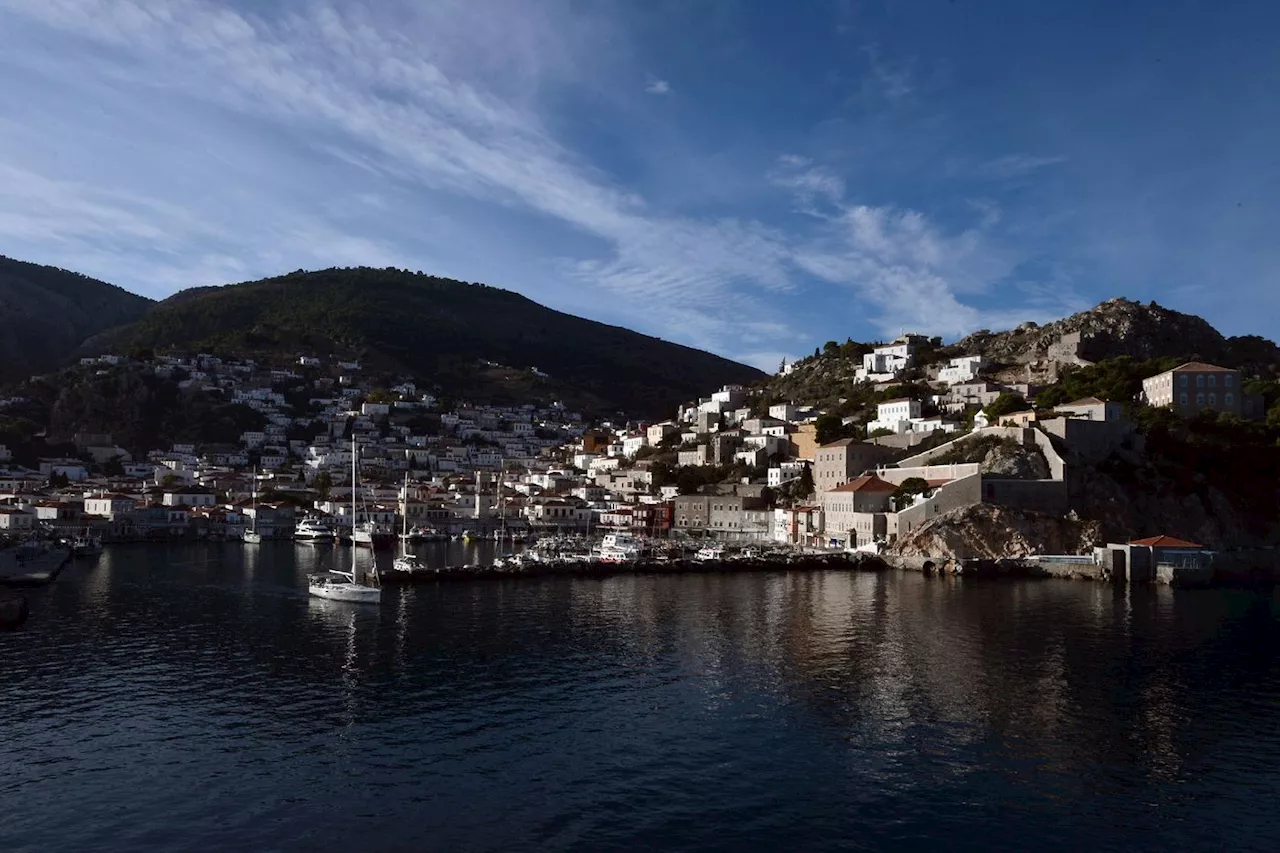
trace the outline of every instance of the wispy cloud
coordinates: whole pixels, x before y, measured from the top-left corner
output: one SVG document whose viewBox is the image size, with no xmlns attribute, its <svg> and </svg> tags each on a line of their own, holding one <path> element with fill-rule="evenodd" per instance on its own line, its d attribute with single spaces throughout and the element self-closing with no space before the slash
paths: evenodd
<svg viewBox="0 0 1280 853">
<path fill-rule="evenodd" d="M 960 335 L 1003 315 L 988 306 L 996 289 L 1016 300 L 1009 312 L 1041 307 L 1017 287 L 1025 254 L 1002 238 L 1000 208 L 980 200 L 967 220 L 944 220 L 907 207 L 877 203 L 854 174 L 796 154 L 733 171 L 761 206 L 673 202 L 650 185 L 626 182 L 626 164 L 575 145 L 571 121 L 546 106 L 610 69 L 604 38 L 580 19 L 571 0 L 409 3 L 319 0 L 268 8 L 199 0 L 0 0 L 0 30 L 14 34 L 3 61 L 37 72 L 80 98 L 63 102 L 64 125 L 99 131 L 111 152 L 62 132 L 33 94 L 24 120 L 0 127 L 0 239 L 51 260 L 156 293 L 310 266 L 362 264 L 403 266 L 474 279 L 478 257 L 497 285 L 514 287 L 555 306 L 776 368 L 775 356 L 811 348 L 807 335 L 831 337 L 833 329 L 800 333 L 788 304 L 831 304 L 821 320 L 855 332 L 868 317 L 885 334 L 902 327 Z M 868 48 L 867 106 L 889 113 L 916 91 L 909 63 L 893 62 Z M 1018 155 L 981 165 L 990 176 L 1028 174 L 1051 165 L 1051 158 Z M 613 68 L 611 96 L 633 108 L 641 60 Z M 42 139 L 56 139 L 82 159 L 42 154 Z M 648 74 L 644 91 L 669 96 L 670 82 Z M 756 148 L 741 163 L 774 157 Z M 847 298 L 833 297 L 831 282 L 848 288 Z"/>
<path fill-rule="evenodd" d="M 878 46 L 873 44 L 865 46 L 863 50 L 867 58 L 869 71 L 864 89 L 869 94 L 876 94 L 891 102 L 901 100 L 912 94 L 916 90 L 910 66 L 893 63 L 884 58 Z"/>
<path fill-rule="evenodd" d="M 645 87 L 645 92 L 657 95 L 665 95 L 671 92 L 669 81 L 656 78 L 651 76 L 648 81 Z"/>
<path fill-rule="evenodd" d="M 770 173 L 769 178 L 776 186 L 792 190 L 801 212 L 817 215 L 821 215 L 814 202 L 819 199 L 831 203 L 838 203 L 843 199 L 845 192 L 845 181 L 828 167 L 815 164 L 808 158 L 792 154 L 784 154 L 779 158 L 777 167 Z"/>
<path fill-rule="evenodd" d="M 98 45 L 102 64 L 134 86 L 169 88 L 305 136 L 316 149 L 373 172 L 439 192 L 528 211 L 557 220 L 598 241 L 601 249 L 575 265 L 578 280 L 612 291 L 614 300 L 650 307 L 640 319 L 666 319 L 692 343 L 724 349 L 741 308 L 751 304 L 753 289 L 775 291 L 789 286 L 780 236 L 757 224 L 738 220 L 693 219 L 656 212 L 644 199 L 593 168 L 555 138 L 535 113 L 517 99 L 501 97 L 478 80 L 437 65 L 411 32 L 399 31 L 377 17 L 373 7 L 316 2 L 275 19 L 197 0 L 0 0 L 0 10 Z M 422 25 L 436 32 L 451 25 L 443 13 Z M 668 82 L 651 78 L 647 90 L 660 94 L 671 91 Z"/>
<path fill-rule="evenodd" d="M 966 298 L 981 297 L 1010 280 L 1025 256 L 1002 243 L 991 231 L 999 219 L 988 204 L 981 206 L 978 221 L 957 231 L 945 231 L 919 211 L 854 203 L 846 198 L 844 184 L 828 180 L 829 172 L 806 159 L 794 156 L 781 158 L 773 181 L 796 191 L 803 202 L 811 198 L 814 186 L 822 188 L 834 209 L 812 239 L 796 247 L 791 256 L 798 266 L 818 278 L 851 288 L 861 304 L 875 306 L 871 321 L 887 336 L 904 329 L 955 337 L 984 326 L 1007 322 L 1012 317 L 1041 320 L 1045 313 L 1022 302 L 991 310 L 977 307 Z"/>
<path fill-rule="evenodd" d="M 1019 153 L 1003 156 L 982 162 L 973 169 L 973 173 L 979 177 L 997 180 L 1005 180 L 1024 177 L 1041 170 L 1065 162 L 1066 158 L 1058 156 L 1041 156 Z"/>
</svg>

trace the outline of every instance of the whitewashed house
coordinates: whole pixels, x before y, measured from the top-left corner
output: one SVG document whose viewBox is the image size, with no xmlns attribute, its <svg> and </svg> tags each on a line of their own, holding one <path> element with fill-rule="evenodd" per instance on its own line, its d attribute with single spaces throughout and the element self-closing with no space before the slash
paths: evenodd
<svg viewBox="0 0 1280 853">
<path fill-rule="evenodd" d="M 985 363 L 984 358 L 980 355 L 970 355 L 950 359 L 946 367 L 940 369 L 938 380 L 950 385 L 968 382 L 976 378 L 980 373 Z"/>
</svg>

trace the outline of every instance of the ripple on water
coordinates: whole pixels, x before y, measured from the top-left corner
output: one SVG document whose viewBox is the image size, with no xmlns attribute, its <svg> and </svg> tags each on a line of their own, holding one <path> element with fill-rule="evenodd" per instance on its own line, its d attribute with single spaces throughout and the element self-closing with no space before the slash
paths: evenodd
<svg viewBox="0 0 1280 853">
<path fill-rule="evenodd" d="M 977 584 L 903 576 L 774 574 L 443 584 L 388 592 L 381 608 L 321 606 L 299 591 L 304 570 L 291 549 L 263 548 L 251 566 L 234 546 L 116 551 L 34 597 L 28 630 L 0 637 L 0 669 L 4 674 L 0 849 L 33 851 L 403 849 L 820 849 L 870 848 L 1025 849 L 1138 848 L 1271 849 L 1280 829 L 1274 810 L 1257 807 L 1280 789 L 1280 639 L 1275 598 L 1233 592 L 1122 591 L 1075 583 Z"/>
</svg>

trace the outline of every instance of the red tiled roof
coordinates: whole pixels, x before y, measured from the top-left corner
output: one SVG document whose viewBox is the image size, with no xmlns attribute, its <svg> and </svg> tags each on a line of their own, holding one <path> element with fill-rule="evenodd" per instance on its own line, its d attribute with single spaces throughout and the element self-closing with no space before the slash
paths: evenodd
<svg viewBox="0 0 1280 853">
<path fill-rule="evenodd" d="M 837 492 L 896 492 L 896 486 L 882 479 L 875 474 L 858 477 L 834 489 Z"/>
<path fill-rule="evenodd" d="M 1189 362 L 1178 366 L 1173 370 L 1180 371 L 1217 372 L 1237 372 L 1235 370 L 1201 362 Z"/>
<path fill-rule="evenodd" d="M 1146 547 L 1201 549 L 1202 545 L 1165 535 L 1159 535 L 1129 542 L 1128 544 Z"/>
</svg>

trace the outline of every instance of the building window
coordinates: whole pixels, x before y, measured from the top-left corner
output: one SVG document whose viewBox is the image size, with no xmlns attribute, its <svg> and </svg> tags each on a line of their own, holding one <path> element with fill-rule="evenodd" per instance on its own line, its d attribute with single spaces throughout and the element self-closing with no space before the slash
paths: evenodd
<svg viewBox="0 0 1280 853">
<path fill-rule="evenodd" d="M 1196 396 L 1196 402 L 1197 406 L 1203 406 L 1205 401 L 1204 393 L 1198 393 Z"/>
<path fill-rule="evenodd" d="M 1208 394 L 1208 402 L 1210 406 L 1216 406 L 1217 401 L 1216 394 L 1212 392 Z"/>
<path fill-rule="evenodd" d="M 1184 374 L 1179 376 L 1179 383 L 1180 387 L 1185 388 L 1188 386 L 1188 376 Z"/>
<path fill-rule="evenodd" d="M 1200 388 L 1204 387 L 1204 375 L 1196 375 L 1196 387 Z"/>
<path fill-rule="evenodd" d="M 1224 377 L 1224 386 L 1228 388 L 1233 387 L 1233 382 L 1234 378 L 1232 374 L 1225 374 Z"/>
<path fill-rule="evenodd" d="M 1188 394 L 1184 392 L 1179 394 L 1179 404 L 1185 407 L 1188 403 Z"/>
<path fill-rule="evenodd" d="M 1216 376 L 1212 374 L 1208 376 L 1208 386 L 1212 388 L 1212 387 L 1216 387 Z"/>
<path fill-rule="evenodd" d="M 1232 406 L 1234 402 L 1233 394 L 1228 392 L 1224 396 L 1224 404 L 1227 406 Z"/>
</svg>

